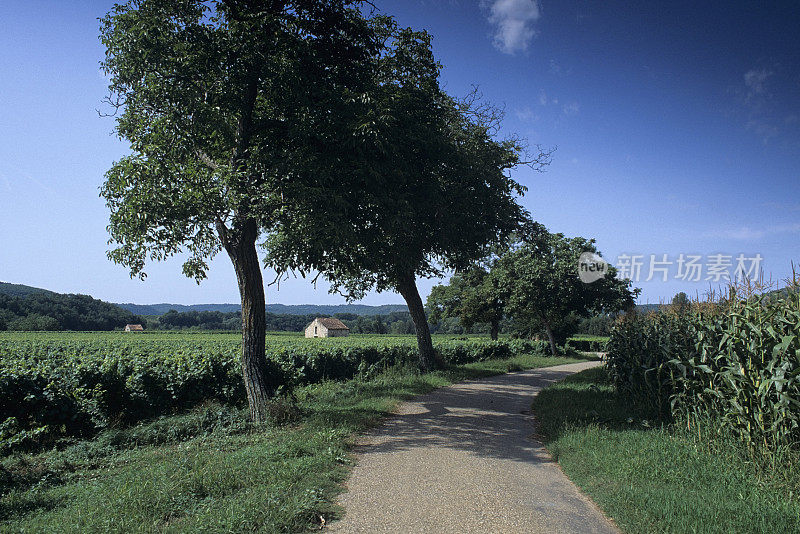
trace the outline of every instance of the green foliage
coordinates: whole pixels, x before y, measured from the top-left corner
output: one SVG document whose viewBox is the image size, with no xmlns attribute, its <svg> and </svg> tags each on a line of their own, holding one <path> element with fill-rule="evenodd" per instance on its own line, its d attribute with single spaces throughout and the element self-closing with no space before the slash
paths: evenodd
<svg viewBox="0 0 800 534">
<path fill-rule="evenodd" d="M 109 103 L 115 111 L 117 135 L 130 142 L 132 153 L 113 164 L 100 191 L 111 211 L 109 231 L 116 246 L 109 258 L 130 268 L 131 275 L 142 275 L 146 261 L 160 261 L 181 251 L 189 252 L 183 273 L 198 280 L 204 278 L 208 259 L 229 245 L 251 245 L 259 234 L 273 230 L 277 218 L 293 214 L 293 200 L 318 195 L 323 187 L 334 211 L 333 194 L 346 190 L 341 181 L 348 176 L 337 163 L 334 188 L 334 162 L 359 152 L 364 95 L 372 87 L 374 67 L 390 24 L 386 17 L 364 18 L 356 1 L 326 2 L 287 1 L 272 4 L 212 1 L 138 0 L 115 6 L 101 21 L 101 40 L 107 51 L 102 67 L 109 79 Z"/>
<path fill-rule="evenodd" d="M 608 347 L 609 337 L 605 336 L 577 336 L 567 339 L 566 348 L 571 348 L 578 351 L 589 352 L 605 352 Z"/>
<path fill-rule="evenodd" d="M 772 451 L 800 445 L 800 297 L 791 297 L 777 300 L 758 295 L 738 299 L 733 293 L 730 298 L 720 302 L 695 305 L 691 313 L 668 312 L 633 318 L 622 322 L 616 327 L 609 346 L 609 368 L 615 384 L 632 402 L 653 404 L 663 414 L 672 414 L 687 423 L 709 417 L 716 418 L 754 448 Z"/>
<path fill-rule="evenodd" d="M 30 286 L 19 284 L 15 284 L 4 282 L 0 282 L 0 294 L 2 294 L 17 297 L 25 297 L 37 293 L 53 293 L 47 290 Z"/>
<path fill-rule="evenodd" d="M 577 275 L 579 255 L 584 252 L 598 253 L 593 240 L 580 237 L 568 238 L 559 233 L 551 233 L 542 225 L 531 222 L 514 247 L 500 256 L 491 275 L 497 279 L 496 286 L 505 294 L 506 314 L 512 317 L 517 331 L 520 335 L 532 336 L 547 333 L 548 337 L 552 337 L 553 345 L 563 345 L 569 336 L 575 333 L 579 318 L 602 312 L 614 312 L 631 307 L 639 290 L 630 290 L 630 280 L 617 280 L 613 266 L 605 277 L 590 284 L 582 282 Z"/>
<path fill-rule="evenodd" d="M 691 303 L 689 298 L 685 292 L 679 292 L 673 297 L 672 301 L 672 305 L 678 312 L 683 313 L 689 310 Z"/>
<path fill-rule="evenodd" d="M 733 433 L 711 419 L 693 427 L 663 425 L 652 418 L 653 414 L 634 405 L 613 386 L 602 367 L 578 373 L 541 391 L 532 402 L 539 434 L 566 474 L 602 508 L 625 533 L 661 533 L 797 532 L 800 528 L 800 464 L 797 455 L 779 455 L 770 466 L 755 462 L 749 450 Z"/>
<path fill-rule="evenodd" d="M 576 335 L 603 336 L 610 336 L 615 319 L 614 315 L 602 313 L 586 318 L 581 318 L 578 322 L 576 330 Z"/>
<path fill-rule="evenodd" d="M 688 317 L 671 313 L 655 313 L 642 316 L 627 317 L 614 327 L 608 346 L 607 365 L 612 381 L 622 395 L 635 405 L 649 408 L 662 417 L 669 417 L 671 413 L 670 399 L 675 392 L 675 377 L 669 362 L 675 358 L 678 352 L 684 352 L 693 350 L 693 341 L 688 332 Z"/>
<path fill-rule="evenodd" d="M 349 210 L 360 219 L 359 224 L 341 225 L 323 209 L 331 200 L 319 197 L 320 206 L 310 206 L 268 243 L 269 262 L 279 270 L 319 270 L 335 289 L 356 298 L 374 286 L 379 292 L 413 282 L 415 276 L 432 277 L 451 269 L 465 266 L 484 255 L 487 246 L 517 229 L 524 212 L 515 199 L 525 188 L 507 176 L 506 171 L 523 163 L 523 148 L 517 139 L 495 140 L 501 116 L 478 101 L 474 95 L 461 103 L 445 93 L 439 82 L 440 65 L 435 61 L 428 33 L 401 29 L 394 34 L 389 53 L 383 57 L 377 72 L 381 82 L 370 103 L 376 130 L 372 146 L 365 147 L 368 163 L 352 172 L 362 176 L 363 183 Z M 530 164 L 538 169 L 548 162 L 548 154 L 541 154 Z M 387 177 L 390 185 L 379 186 L 374 177 Z M 303 237 L 310 234 L 320 234 L 314 242 Z M 330 240 L 328 246 L 320 246 L 320 239 Z"/>
<path fill-rule="evenodd" d="M 98 300 L 86 295 L 60 294 L 47 291 L 32 291 L 18 296 L 0 293 L 0 330 L 30 331 L 85 330 L 111 330 L 123 328 L 126 324 L 143 322 L 141 318 L 115 305 Z"/>
<path fill-rule="evenodd" d="M 191 311 L 179 312 L 171 310 L 160 316 L 147 317 L 147 330 L 209 330 L 213 331 L 240 330 L 242 321 L 241 312 L 199 311 Z M 414 334 L 414 327 L 408 311 L 398 311 L 385 314 L 379 314 L 364 316 L 351 313 L 338 313 L 333 315 L 344 322 L 350 329 L 351 333 L 364 334 Z M 301 333 L 309 323 L 318 317 L 328 317 L 328 314 L 320 313 L 307 315 L 266 313 L 266 330 L 272 332 L 280 331 Z"/>
<path fill-rule="evenodd" d="M 244 402 L 245 395 L 240 372 L 240 336 L 220 334 L 120 334 L 111 335 L 85 334 L 4 334 L 0 339 L 0 418 L 4 449 L 9 450 L 33 443 L 46 444 L 65 436 L 86 436 L 104 428 L 126 425 L 144 419 L 183 410 L 210 400 L 238 405 Z M 372 376 L 393 365 L 414 365 L 417 360 L 415 339 L 406 337 L 305 339 L 276 335 L 269 342 L 268 364 L 287 390 L 316 382 Z M 541 351 L 541 344 L 517 340 L 495 342 L 473 338 L 462 340 L 438 339 L 435 347 L 447 363 L 456 364 L 510 357 L 518 353 Z"/>
<path fill-rule="evenodd" d="M 332 202 L 327 196 L 309 197 L 288 225 L 282 225 L 267 243 L 267 262 L 279 272 L 316 270 L 331 283 L 331 290 L 356 300 L 370 290 L 397 290 L 405 299 L 414 322 L 423 367 L 430 369 L 440 365 L 432 348 L 429 329 L 415 278 L 436 276 L 452 269 L 463 268 L 485 255 L 487 246 L 503 241 L 516 230 L 526 214 L 516 200 L 526 189 L 508 176 L 507 171 L 524 163 L 523 148 L 517 139 L 496 140 L 501 115 L 478 103 L 474 96 L 460 102 L 445 93 L 439 82 L 440 67 L 433 54 L 430 34 L 402 29 L 392 34 L 391 45 L 378 64 L 378 85 L 370 100 L 370 124 L 375 127 L 366 146 L 359 147 L 366 162 L 345 172 L 362 181 L 346 205 L 347 220 L 332 217 L 326 209 Z M 548 163 L 550 154 L 541 153 L 528 163 L 537 170 Z"/>
<path fill-rule="evenodd" d="M 292 401 L 284 397 L 270 403 L 270 420 L 261 426 L 250 423 L 247 411 L 211 401 L 187 412 L 146 421 L 131 427 L 105 430 L 91 440 L 80 441 L 66 447 L 0 458 L 0 529 L 4 532 L 37 532 L 57 530 L 66 533 L 108 532 L 110 524 L 118 531 L 189 532 L 319 532 L 322 517 L 328 523 L 342 512 L 334 503 L 349 470 L 353 434 L 375 425 L 401 401 L 453 382 L 535 367 L 573 363 L 577 360 L 522 353 L 509 360 L 487 360 L 423 375 L 415 367 L 395 366 L 368 380 L 360 377 L 347 381 L 327 381 L 296 389 Z"/>
<path fill-rule="evenodd" d="M 504 309 L 503 294 L 496 285 L 497 279 L 489 275 L 491 266 L 476 265 L 452 276 L 447 285 L 438 285 L 433 288 L 427 299 L 426 306 L 430 321 L 437 324 L 443 319 L 457 317 L 464 328 L 468 331 L 478 323 L 490 323 L 491 333 L 494 339 L 499 334 L 500 324 L 504 316 Z"/>
</svg>

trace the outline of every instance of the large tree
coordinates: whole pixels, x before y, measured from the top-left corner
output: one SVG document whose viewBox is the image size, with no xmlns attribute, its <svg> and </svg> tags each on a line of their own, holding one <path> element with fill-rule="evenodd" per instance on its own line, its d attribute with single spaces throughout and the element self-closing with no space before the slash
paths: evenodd
<svg viewBox="0 0 800 534">
<path fill-rule="evenodd" d="M 349 174 L 336 174 L 329 170 L 354 153 L 370 129 L 363 116 L 368 92 L 375 83 L 374 68 L 386 38 L 388 22 L 385 18 L 365 19 L 357 2 L 346 0 L 132 0 L 116 7 L 101 20 L 101 39 L 107 50 L 102 66 L 110 81 L 109 103 L 115 108 L 117 134 L 130 143 L 131 154 L 114 163 L 101 190 L 110 210 L 111 259 L 129 267 L 132 276 L 144 277 L 145 262 L 185 252 L 188 256 L 182 271 L 199 282 L 205 277 L 209 259 L 224 249 L 234 266 L 242 304 L 242 370 L 252 419 L 265 420 L 266 402 L 279 385 L 278 373 L 271 369 L 265 357 L 265 296 L 256 242 L 293 214 L 293 196 L 315 196 L 320 188 L 327 189 L 329 211 L 337 209 L 336 192 L 354 190 L 359 184 L 347 184 Z"/>
<path fill-rule="evenodd" d="M 297 210 L 308 216 L 278 234 L 270 244 L 270 263 L 280 270 L 318 270 L 335 290 L 355 300 L 370 290 L 396 290 L 406 300 L 415 327 L 421 367 L 429 370 L 441 364 L 434 349 L 416 278 L 440 276 L 449 269 L 462 268 L 485 255 L 487 247 L 513 233 L 526 215 L 515 199 L 525 189 L 508 176 L 508 170 L 526 162 L 538 170 L 549 161 L 542 152 L 527 162 L 521 145 L 516 139 L 495 139 L 501 116 L 494 109 L 481 105 L 475 97 L 458 102 L 445 93 L 439 85 L 440 66 L 434 58 L 428 33 L 402 30 L 395 33 L 390 53 L 383 56 L 380 68 L 380 87 L 370 99 L 373 120 L 377 133 L 362 159 L 370 164 L 349 171 L 363 177 L 363 186 L 347 205 L 350 215 L 344 223 L 326 216 L 322 208 Z M 327 244 L 305 239 L 310 234 L 325 236 Z"/>
<path fill-rule="evenodd" d="M 582 253 L 589 252 L 599 255 L 593 240 L 580 237 L 569 238 L 560 233 L 550 233 L 539 223 L 530 223 L 512 248 L 500 256 L 491 274 L 504 296 L 507 312 L 521 333 L 532 335 L 542 332 L 547 336 L 553 356 L 557 354 L 557 343 L 563 343 L 564 325 L 581 317 L 587 317 L 595 313 L 618 311 L 632 307 L 640 289 L 630 290 L 631 281 L 616 279 L 616 269 L 610 266 L 605 277 L 591 283 L 585 283 L 579 277 L 579 258 Z"/>
<path fill-rule="evenodd" d="M 466 329 L 472 328 L 475 324 L 486 323 L 490 324 L 490 335 L 493 340 L 498 339 L 500 324 L 504 316 L 505 305 L 503 295 L 497 286 L 498 279 L 490 275 L 491 265 L 477 263 L 467 269 L 452 276 L 448 283 L 435 286 L 427 298 L 426 307 L 431 322 L 435 324 L 446 318 L 458 318 L 462 326 Z"/>
</svg>

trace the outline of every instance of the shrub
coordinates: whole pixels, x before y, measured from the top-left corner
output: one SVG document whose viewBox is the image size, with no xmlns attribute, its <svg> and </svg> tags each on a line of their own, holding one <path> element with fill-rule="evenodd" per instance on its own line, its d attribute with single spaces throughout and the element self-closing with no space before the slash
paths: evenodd
<svg viewBox="0 0 800 534">
<path fill-rule="evenodd" d="M 0 435 L 10 448 L 23 448 L 44 438 L 90 435 L 102 429 L 129 425 L 141 420 L 184 410 L 211 400 L 236 405 L 243 405 L 246 398 L 240 372 L 240 339 L 234 335 L 199 334 L 148 334 L 126 337 L 122 334 L 5 334 L 0 340 Z M 415 340 L 411 338 L 348 338 L 316 340 L 276 336 L 268 341 L 268 361 L 274 372 L 281 377 L 284 392 L 301 385 L 328 380 L 342 380 L 358 376 L 369 378 L 394 365 L 415 365 L 418 360 Z M 496 341 L 473 339 L 436 341 L 436 347 L 447 363 L 458 364 L 495 358 L 507 358 L 522 352 L 543 351 L 543 343 L 522 340 Z"/>
</svg>

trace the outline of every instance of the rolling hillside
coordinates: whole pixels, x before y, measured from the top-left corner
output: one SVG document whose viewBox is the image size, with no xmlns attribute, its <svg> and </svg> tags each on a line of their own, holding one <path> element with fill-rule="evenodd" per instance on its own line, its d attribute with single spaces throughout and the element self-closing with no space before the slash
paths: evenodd
<svg viewBox="0 0 800 534">
<path fill-rule="evenodd" d="M 394 312 L 404 312 L 408 311 L 405 304 L 390 304 L 375 306 L 357 304 L 323 305 L 306 304 L 300 305 L 267 304 L 266 312 L 276 314 L 307 315 L 333 315 L 337 313 L 347 313 L 366 316 L 385 315 Z M 200 304 L 190 305 L 163 303 L 158 304 L 112 303 L 115 305 L 136 315 L 143 316 L 160 316 L 171 310 L 175 310 L 179 312 L 202 311 L 216 311 L 227 313 L 240 311 L 240 304 Z M 62 294 L 40 288 L 19 284 L 0 282 L 0 294 L 18 298 L 23 298 L 36 294 L 44 294 L 53 296 Z"/>
<path fill-rule="evenodd" d="M 4 282 L 0 282 L 0 294 L 2 294 L 14 297 L 25 297 L 32 294 L 39 293 L 54 294 L 56 293 L 43 289 L 19 284 L 15 284 Z"/>
<path fill-rule="evenodd" d="M 319 305 L 307 304 L 299 305 L 267 304 L 266 309 L 267 313 L 299 315 L 332 315 L 338 313 L 348 313 L 367 316 L 384 315 L 394 312 L 403 312 L 408 311 L 406 305 L 392 304 L 374 306 L 355 304 L 327 305 Z M 179 312 L 200 311 L 238 312 L 241 306 L 237 304 L 205 304 L 187 305 L 163 303 L 159 304 L 145 304 L 124 303 L 116 305 L 138 315 L 152 316 L 157 315 L 162 315 L 170 310 L 174 310 Z"/>
</svg>

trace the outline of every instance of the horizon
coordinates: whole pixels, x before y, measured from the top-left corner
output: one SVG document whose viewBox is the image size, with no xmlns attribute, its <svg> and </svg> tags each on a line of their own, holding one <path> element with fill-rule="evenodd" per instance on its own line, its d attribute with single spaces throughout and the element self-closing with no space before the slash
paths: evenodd
<svg viewBox="0 0 800 534">
<path fill-rule="evenodd" d="M 520 134 L 533 146 L 558 147 L 552 164 L 543 175 L 521 168 L 512 176 L 530 189 L 520 203 L 552 231 L 594 239 L 608 261 L 641 256 L 644 262 L 639 303 L 663 303 L 680 291 L 700 295 L 720 280 L 688 280 L 677 277 L 680 256 L 726 256 L 735 267 L 737 257 L 764 257 L 760 265 L 767 277 L 780 282 L 789 276 L 791 262 L 800 260 L 797 243 L 800 227 L 800 45 L 795 29 L 800 21 L 800 9 L 794 3 L 673 3 L 668 6 L 651 4 L 511 1 L 442 2 L 382 0 L 376 6 L 405 26 L 429 30 L 442 71 L 441 81 L 451 95 L 463 96 L 476 84 L 487 100 L 506 109 L 502 135 Z M 96 19 L 111 9 L 112 1 L 8 3 L 6 31 L 0 38 L 5 49 L 16 51 L 0 59 L 0 121 L 6 126 L 0 136 L 0 277 L 62 293 L 84 293 L 109 302 L 196 304 L 239 301 L 235 278 L 229 259 L 219 256 L 212 262 L 209 277 L 199 286 L 181 274 L 181 258 L 148 265 L 146 282 L 129 279 L 127 270 L 106 259 L 108 212 L 97 191 L 113 161 L 128 153 L 128 147 L 111 135 L 114 121 L 98 117 L 107 82 L 98 71 L 103 52 Z M 266 288 L 267 302 L 345 304 L 345 298 L 327 293 L 328 285 L 290 277 Z M 372 293 L 357 303 L 371 305 L 403 303 L 398 293 Z M 439 279 L 418 280 L 423 300 Z M 665 282 L 653 264 L 665 259 L 669 264 Z M 265 284 L 276 274 L 264 271 Z"/>
<path fill-rule="evenodd" d="M 296 303 L 289 304 L 280 302 L 267 302 L 264 307 L 268 308 L 272 306 L 301 307 L 305 306 L 312 307 L 330 307 L 353 306 L 361 306 L 374 308 L 388 306 L 400 306 L 407 307 L 406 302 L 386 302 L 378 304 L 365 304 L 359 300 L 354 302 L 336 303 L 316 303 L 312 302 Z M 104 301 L 119 306 L 131 305 L 134 306 L 150 306 L 171 305 L 187 307 L 208 306 L 236 306 L 241 307 L 240 302 L 201 302 L 186 304 L 188 303 L 170 302 L 158 302 Z M 667 300 L 666 299 L 660 302 L 637 302 L 636 305 L 641 306 L 648 306 L 669 304 L 671 299 Z M 24 285 L 6 281 L 0 279 L 0 284 Z M 35 289 L 47 291 L 53 291 L 46 288 L 31 286 L 26 286 Z M 74 294 L 86 295 L 96 299 L 98 298 L 88 293 L 71 293 Z M 687 295 L 691 300 L 693 295 Z"/>
</svg>

